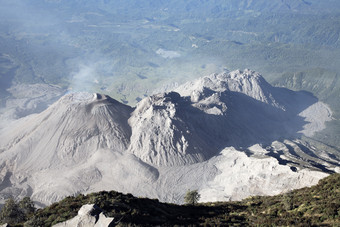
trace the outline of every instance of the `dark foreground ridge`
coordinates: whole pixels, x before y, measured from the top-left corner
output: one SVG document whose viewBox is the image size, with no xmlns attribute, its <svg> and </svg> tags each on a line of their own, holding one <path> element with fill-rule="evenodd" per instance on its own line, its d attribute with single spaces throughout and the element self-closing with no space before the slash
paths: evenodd
<svg viewBox="0 0 340 227">
<path fill-rule="evenodd" d="M 25 223 L 17 223 L 11 226 L 50 226 L 63 221 L 68 220 L 77 215 L 78 210 L 85 204 L 95 204 L 101 208 L 107 217 L 113 217 L 117 226 L 176 226 L 174 225 L 186 226 L 190 225 L 195 226 L 205 225 L 209 226 L 228 225 L 256 225 L 267 226 L 271 225 L 318 226 L 336 226 L 340 225 L 340 174 L 333 174 L 328 177 L 323 179 L 315 186 L 308 188 L 299 189 L 288 193 L 276 196 L 251 197 L 240 202 L 229 202 L 207 203 L 201 204 L 194 206 L 162 203 L 157 200 L 144 198 L 137 198 L 129 194 L 124 194 L 113 191 L 108 192 L 104 191 L 86 195 L 79 195 L 75 197 L 68 197 L 43 209 L 37 210 Z"/>
</svg>

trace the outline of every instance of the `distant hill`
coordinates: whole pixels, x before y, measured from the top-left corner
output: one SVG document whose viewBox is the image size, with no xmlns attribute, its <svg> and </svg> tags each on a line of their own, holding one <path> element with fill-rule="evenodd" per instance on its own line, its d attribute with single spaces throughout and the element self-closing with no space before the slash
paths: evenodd
<svg viewBox="0 0 340 227">
<path fill-rule="evenodd" d="M 151 10 L 162 10 L 167 8 L 171 13 L 172 9 L 175 14 L 187 12 L 195 13 L 196 12 L 205 12 L 205 14 L 215 14 L 215 16 L 221 16 L 217 13 L 232 11 L 252 10 L 261 12 L 272 11 L 270 12 L 289 11 L 294 11 L 309 12 L 315 10 L 321 11 L 334 10 L 334 7 L 339 6 L 339 2 L 335 0 L 325 0 L 321 2 L 314 0 L 271 0 L 273 1 L 259 0 L 255 1 L 249 0 L 231 0 L 225 1 L 221 0 L 207 1 L 197 1 L 193 0 L 185 1 L 181 0 L 167 1 L 162 0 L 158 1 L 147 0 L 141 1 L 136 0 L 128 1 L 113 1 L 99 0 L 101 1 L 90 0 L 85 2 L 77 0 L 70 1 L 64 0 L 59 1 L 45 0 L 43 4 L 42 1 L 35 1 L 34 5 L 53 5 L 65 8 L 71 6 L 82 7 L 86 8 L 91 7 L 95 9 L 107 10 L 108 11 L 120 9 L 131 10 L 139 9 L 144 10 L 146 9 Z"/>
<path fill-rule="evenodd" d="M 251 68 L 262 73 L 267 78 L 277 78 L 287 72 L 293 72 L 318 67 L 330 68 L 336 72 L 340 71 L 336 60 L 340 55 L 339 51 L 340 42 L 339 38 L 340 2 L 335 0 L 318 1 L 314 0 L 227 0 L 201 1 L 191 0 L 157 1 L 117 0 L 113 1 L 47 0 L 33 0 L 29 2 L 22 0 L 3 0 L 0 6 L 0 105 L 9 108 L 7 103 L 12 103 L 13 98 L 17 99 L 14 94 L 7 90 L 18 84 L 41 84 L 57 85 L 66 90 L 94 92 L 107 94 L 114 98 L 130 105 L 134 105 L 146 95 L 151 95 L 155 89 L 181 83 L 214 72 L 221 71 L 225 68 L 232 70 L 239 68 Z M 168 59 L 156 52 L 160 49 L 174 53 L 181 57 Z"/>
<path fill-rule="evenodd" d="M 340 174 L 334 174 L 323 179 L 315 186 L 292 191 L 288 193 L 270 197 L 251 197 L 240 202 L 226 202 L 206 203 L 195 206 L 161 203 L 157 200 L 142 198 L 137 198 L 129 194 L 125 195 L 114 191 L 107 192 L 103 191 L 86 195 L 79 195 L 75 197 L 68 197 L 63 200 L 43 209 L 37 210 L 34 215 L 30 217 L 24 226 L 49 226 L 69 219 L 77 215 L 77 213 L 81 206 L 90 203 L 94 203 L 101 208 L 106 216 L 114 218 L 119 226 L 144 226 L 207 225 L 213 226 L 220 225 L 235 225 L 288 226 L 286 225 L 295 226 L 336 226 L 340 225 Z M 23 226 L 22 222 L 17 226 Z"/>
<path fill-rule="evenodd" d="M 286 73 L 272 83 L 276 86 L 283 87 L 293 90 L 297 91 L 304 90 L 313 93 L 320 100 L 326 103 L 331 107 L 333 114 L 333 121 L 328 124 L 326 130 L 324 130 L 315 134 L 314 139 L 334 147 L 339 150 L 340 148 L 340 101 L 340 75 L 332 70 L 323 68 L 316 68 L 297 72 Z"/>
</svg>

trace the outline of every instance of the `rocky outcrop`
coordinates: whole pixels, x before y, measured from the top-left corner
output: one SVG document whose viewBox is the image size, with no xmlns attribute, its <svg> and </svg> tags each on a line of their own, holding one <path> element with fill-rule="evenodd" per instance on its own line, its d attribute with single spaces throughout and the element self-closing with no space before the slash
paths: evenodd
<svg viewBox="0 0 340 227">
<path fill-rule="evenodd" d="M 158 165 L 169 166 L 190 164 L 204 161 L 212 151 L 209 147 L 207 142 L 201 139 L 196 130 L 192 131 L 194 128 L 189 118 L 194 117 L 189 115 L 191 110 L 195 115 L 195 111 L 191 106 L 187 99 L 182 97 L 177 92 L 170 92 L 149 97 L 142 100 L 137 106 L 129 120 L 132 130 L 131 142 L 128 150 L 146 162 Z"/>
<path fill-rule="evenodd" d="M 260 74 L 249 70 L 239 71 L 229 73 L 213 74 L 185 84 L 176 89 L 176 92 L 162 93 L 144 99 L 138 103 L 129 121 L 132 131 L 130 145 L 128 150 L 147 163 L 160 166 L 176 166 L 196 163 L 209 159 L 228 146 L 239 148 L 251 146 L 256 143 L 269 143 L 279 138 L 285 138 L 298 137 L 301 132 L 307 133 L 308 128 L 304 128 L 305 122 L 303 117 L 298 114 L 316 102 L 316 98 L 307 93 L 295 92 L 285 89 L 272 87 Z M 316 111 L 330 114 L 329 109 L 325 111 Z M 322 109 L 327 107 L 324 105 L 316 105 Z M 332 119 L 327 116 L 326 120 Z"/>
<path fill-rule="evenodd" d="M 244 94 L 254 99 L 277 107 L 281 107 L 276 101 L 272 94 L 273 90 L 275 90 L 259 73 L 247 69 L 243 71 L 239 70 L 233 71 L 229 73 L 226 72 L 218 74 L 212 74 L 208 76 L 203 77 L 196 80 L 182 85 L 175 90 L 183 96 L 190 96 L 192 103 L 197 103 L 210 97 L 216 93 L 222 93 L 228 91 L 240 93 Z"/>
<path fill-rule="evenodd" d="M 114 226 L 114 218 L 108 218 L 104 215 L 99 207 L 93 204 L 86 204 L 88 205 L 83 205 L 79 211 L 77 216 L 67 221 L 53 225 L 53 227 L 105 227 Z"/>
</svg>

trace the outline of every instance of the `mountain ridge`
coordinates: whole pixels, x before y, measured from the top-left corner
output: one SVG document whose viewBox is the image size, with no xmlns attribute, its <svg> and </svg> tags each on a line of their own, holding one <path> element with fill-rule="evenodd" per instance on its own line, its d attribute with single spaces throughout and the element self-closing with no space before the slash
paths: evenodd
<svg viewBox="0 0 340 227">
<path fill-rule="evenodd" d="M 5 198 L 10 194 L 19 198 L 27 195 L 44 205 L 60 199 L 68 195 L 111 189 L 156 197 L 164 201 L 181 202 L 184 189 L 190 186 L 199 188 L 204 198 L 209 199 L 214 191 L 218 188 L 218 198 L 241 199 L 250 194 L 265 194 L 306 185 L 312 185 L 327 174 L 319 171 L 334 172 L 339 164 L 339 158 L 336 153 L 325 153 L 323 159 L 315 148 L 296 139 L 306 130 L 312 132 L 321 128 L 305 128 L 307 116 L 319 111 L 307 111 L 304 116 L 299 116 L 300 112 L 318 102 L 316 98 L 307 93 L 290 91 L 286 89 L 272 87 L 258 73 L 248 70 L 210 75 L 194 82 L 197 86 L 188 84 L 178 88 L 175 92 L 161 93 L 142 99 L 134 109 L 102 94 L 76 93 L 68 94 L 41 113 L 20 119 L 10 131 L 5 130 L 1 132 L 0 157 L 0 193 Z M 218 176 L 230 172 L 234 167 L 233 162 L 244 164 L 237 167 L 245 176 L 234 175 L 239 179 L 239 186 L 230 183 L 227 178 L 221 180 Z M 288 184 L 269 185 L 269 188 L 258 188 L 250 190 L 249 185 L 253 179 L 261 179 L 267 182 L 276 179 Z M 326 110 L 320 114 L 326 114 L 321 123 L 331 119 Z M 266 168 L 260 165 L 272 166 L 273 172 L 264 173 Z M 253 163 L 253 171 L 249 171 L 247 163 Z M 318 110 L 323 110 L 327 105 L 317 105 Z M 249 148 L 256 144 L 262 149 Z M 288 183 L 287 179 L 297 179 Z"/>
</svg>

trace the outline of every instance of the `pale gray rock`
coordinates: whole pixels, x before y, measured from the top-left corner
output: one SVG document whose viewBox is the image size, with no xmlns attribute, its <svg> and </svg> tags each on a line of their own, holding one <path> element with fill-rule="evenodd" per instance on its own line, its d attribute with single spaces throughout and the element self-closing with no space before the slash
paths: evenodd
<svg viewBox="0 0 340 227">
<path fill-rule="evenodd" d="M 117 151 L 124 151 L 128 146 L 131 130 L 127 123 L 132 108 L 118 102 L 108 97 L 97 94 L 79 93 L 73 93 L 65 96 L 42 113 L 40 114 L 21 119 L 19 123 L 14 126 L 10 125 L 6 130 L 0 147 L 1 157 L 6 157 L 6 162 L 13 162 L 22 169 L 32 170 L 33 169 L 52 168 L 60 165 L 69 166 L 87 159 L 92 151 L 100 149 L 111 149 Z"/>
<path fill-rule="evenodd" d="M 331 109 L 324 103 L 322 102 L 318 102 L 310 106 L 299 114 L 299 116 L 301 116 L 305 118 L 305 119 L 308 123 L 304 126 L 302 131 L 300 132 L 307 136 L 313 136 L 315 132 L 321 131 L 322 130 L 326 128 L 325 123 L 332 120 L 332 113 Z"/>
<path fill-rule="evenodd" d="M 29 195 L 40 206 L 48 205 L 67 196 L 104 190 L 113 190 L 145 197 L 156 198 L 162 201 L 181 203 L 186 189 L 199 189 L 207 201 L 215 194 L 220 198 L 227 197 L 231 200 L 240 199 L 253 195 L 261 195 L 281 192 L 314 184 L 327 174 L 321 173 L 338 170 L 340 157 L 336 152 L 321 151 L 299 138 L 306 129 L 306 124 L 311 124 L 317 120 L 317 126 L 331 118 L 331 113 L 325 105 L 318 105 L 316 98 L 307 93 L 290 91 L 286 89 L 272 87 L 257 73 L 247 70 L 211 75 L 182 86 L 175 92 L 157 94 L 141 100 L 134 109 L 104 95 L 84 93 L 67 94 L 43 112 L 22 118 L 10 124 L 0 132 L 0 203 L 10 196 L 19 199 Z M 237 180 L 238 184 L 233 184 L 230 179 Z M 313 127 L 314 132 L 322 127 Z M 310 117 L 316 112 L 318 117 Z M 234 161 L 242 165 L 232 165 Z M 313 105 L 312 110 L 304 111 Z M 260 186 L 266 181 L 266 187 Z"/>
<path fill-rule="evenodd" d="M 132 108 L 103 95 L 83 93 L 75 93 L 66 95 L 42 113 L 23 118 L 0 133 L 2 138 L 0 148 L 0 181 L 4 200 L 11 194 L 16 197 L 30 196 L 37 201 L 44 204 L 59 200 L 70 194 L 76 194 L 95 186 L 100 181 L 105 188 L 108 176 L 114 175 L 114 170 L 126 171 L 126 167 L 120 168 L 118 166 L 110 167 L 115 161 L 119 160 L 129 165 L 133 163 L 135 169 L 140 169 L 139 173 L 145 173 L 145 177 L 149 179 L 157 178 L 157 171 L 152 171 L 148 176 L 148 165 L 139 164 L 136 158 L 121 154 L 128 147 L 131 130 L 127 122 L 131 112 Z"/>
<path fill-rule="evenodd" d="M 142 100 L 137 106 L 128 122 L 133 128 L 129 150 L 131 152 L 144 161 L 152 164 L 169 166 L 190 164 L 200 162 L 207 159 L 207 154 L 211 151 L 205 141 L 200 139 L 196 131 L 191 132 L 192 128 L 186 108 L 190 108 L 190 104 L 176 92 L 170 92 L 149 97 Z"/>
<path fill-rule="evenodd" d="M 113 226 L 114 218 L 108 218 L 104 215 L 99 207 L 93 204 L 87 204 L 82 206 L 78 212 L 77 216 L 67 221 L 53 225 L 53 227 L 104 227 Z"/>
<path fill-rule="evenodd" d="M 215 165 L 219 172 L 213 180 L 208 182 L 206 186 L 202 188 L 199 192 L 201 195 L 201 202 L 222 201 L 240 200 L 249 196 L 250 195 L 274 195 L 288 191 L 293 188 L 300 188 L 310 186 L 317 184 L 319 180 L 327 176 L 327 173 L 305 169 L 297 172 L 292 171 L 288 165 L 280 165 L 277 159 L 268 156 L 264 156 L 260 159 L 255 157 L 249 157 L 243 152 L 238 151 L 232 147 L 228 147 L 223 150 L 215 163 Z M 256 150 L 253 146 L 251 150 Z"/>
<path fill-rule="evenodd" d="M 129 120 L 132 130 L 130 145 L 128 150 L 144 161 L 153 165 L 164 166 L 176 166 L 197 163 L 211 158 L 225 147 L 230 146 L 241 148 L 250 146 L 257 143 L 269 143 L 280 138 L 298 137 L 303 133 L 310 136 L 311 127 L 305 126 L 307 113 L 312 112 L 304 109 L 313 105 L 313 112 L 318 113 L 319 117 L 312 118 L 310 113 L 307 120 L 313 125 L 321 125 L 325 122 L 330 120 L 331 112 L 327 106 L 315 104 L 318 100 L 309 94 L 302 92 L 293 92 L 287 89 L 273 87 L 258 73 L 248 70 L 241 71 L 237 70 L 229 73 L 213 74 L 185 84 L 177 88 L 175 92 L 164 93 L 153 95 L 142 100 L 137 105 Z M 314 127 L 313 132 L 322 129 L 322 127 Z"/>
<path fill-rule="evenodd" d="M 175 90 L 183 96 L 189 96 L 194 103 L 211 96 L 213 94 L 218 93 L 222 93 L 228 91 L 236 92 L 244 94 L 257 100 L 277 107 L 282 108 L 277 102 L 273 96 L 272 92 L 274 88 L 268 83 L 265 80 L 259 73 L 247 69 L 243 71 L 238 70 L 227 73 L 213 74 L 198 79 L 198 80 L 184 84 Z"/>
</svg>

